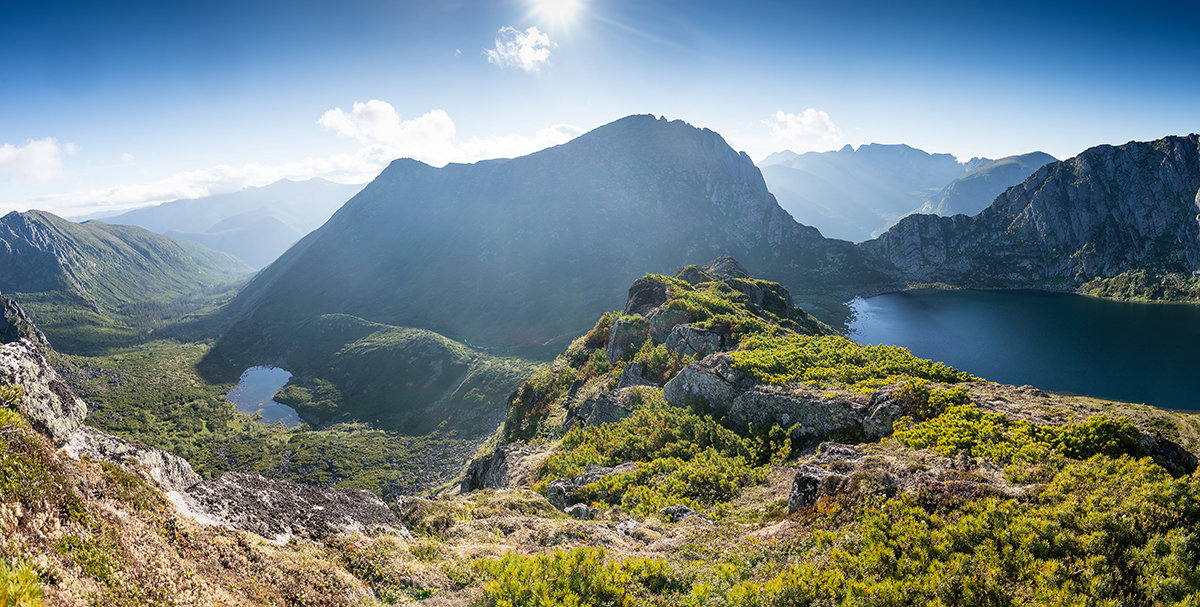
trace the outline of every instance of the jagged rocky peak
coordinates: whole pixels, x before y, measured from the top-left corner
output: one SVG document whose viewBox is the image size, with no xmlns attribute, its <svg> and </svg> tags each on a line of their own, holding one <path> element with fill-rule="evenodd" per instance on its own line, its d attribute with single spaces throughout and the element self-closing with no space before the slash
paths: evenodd
<svg viewBox="0 0 1200 607">
<path fill-rule="evenodd" d="M 1200 226 L 1197 222 L 1196 195 L 1200 185 L 1200 136 L 1194 135 L 1092 148 L 1073 158 L 1044 165 L 1021 184 L 1008 189 L 976 217 L 915 215 L 907 217 L 877 239 L 859 245 L 875 267 L 901 280 L 938 281 L 981 287 L 1030 286 L 1071 289 L 1089 278 L 1112 276 L 1131 269 L 1189 273 L 1200 269 Z"/>
</svg>

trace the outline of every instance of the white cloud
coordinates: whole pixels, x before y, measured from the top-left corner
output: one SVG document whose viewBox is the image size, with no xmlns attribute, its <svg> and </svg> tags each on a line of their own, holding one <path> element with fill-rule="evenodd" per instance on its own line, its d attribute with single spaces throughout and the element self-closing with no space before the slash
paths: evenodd
<svg viewBox="0 0 1200 607">
<path fill-rule="evenodd" d="M 515 67 L 527 71 L 538 71 L 543 64 L 548 63 L 552 47 L 556 46 L 547 35 L 533 25 L 522 32 L 507 25 L 498 31 L 494 48 L 485 50 L 489 62 L 501 67 Z"/>
<path fill-rule="evenodd" d="M 771 129 L 772 137 L 800 149 L 797 151 L 805 151 L 830 148 L 842 142 L 844 136 L 825 111 L 809 108 L 799 113 L 786 113 L 781 110 L 777 111 L 772 121 L 764 121 Z"/>
<path fill-rule="evenodd" d="M 127 152 L 122 154 L 121 159 L 122 162 L 131 163 L 136 161 L 136 157 L 132 154 Z"/>
<path fill-rule="evenodd" d="M 353 138 L 367 146 L 359 151 L 365 160 L 377 157 L 389 160 L 399 157 L 410 157 L 438 166 L 451 162 L 470 162 L 488 158 L 520 156 L 551 146 L 563 143 L 581 134 L 583 130 L 570 125 L 557 125 L 537 131 L 532 138 L 519 134 L 459 139 L 454 122 L 444 110 L 436 109 L 410 120 L 402 120 L 391 104 L 380 100 L 371 100 L 366 102 L 355 102 L 349 112 L 336 108 L 325 113 L 317 122 L 341 136 Z"/>
<path fill-rule="evenodd" d="M 0 147 L 0 176 L 6 175 L 21 182 L 32 183 L 43 183 L 52 181 L 62 176 L 62 153 L 72 154 L 76 153 L 76 147 L 70 142 L 61 147 L 56 139 L 48 137 L 40 140 L 28 140 L 25 145 L 18 147 L 7 143 Z"/>
<path fill-rule="evenodd" d="M 61 215 L 71 216 L 129 209 L 153 203 L 236 191 L 246 187 L 266 185 L 282 179 L 304 179 L 319 177 L 343 183 L 364 183 L 373 179 L 394 159 L 407 156 L 438 166 L 451 162 L 470 162 L 489 158 L 516 157 L 565 142 L 583 133 L 581 128 L 560 124 L 539 130 L 531 136 L 516 134 L 458 139 L 455 124 L 444 110 L 436 109 L 409 120 L 402 120 L 390 103 L 378 100 L 356 102 L 348 112 L 338 108 L 325 112 L 317 122 L 338 135 L 356 140 L 362 145 L 352 152 L 323 157 L 311 157 L 277 165 L 249 164 L 240 166 L 220 165 L 199 170 L 182 172 L 154 181 L 31 198 L 18 206 L 42 209 Z M 122 160 L 132 160 L 132 155 L 126 154 Z"/>
</svg>

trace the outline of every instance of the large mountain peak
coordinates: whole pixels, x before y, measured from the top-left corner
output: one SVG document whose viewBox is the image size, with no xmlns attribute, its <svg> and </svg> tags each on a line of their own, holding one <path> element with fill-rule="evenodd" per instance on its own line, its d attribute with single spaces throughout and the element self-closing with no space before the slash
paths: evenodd
<svg viewBox="0 0 1200 607">
<path fill-rule="evenodd" d="M 320 228 L 263 271 L 235 302 L 232 310 L 260 322 L 296 321 L 329 313 L 347 313 L 383 323 L 425 327 L 482 343 L 537 343 L 585 329 L 596 315 L 619 306 L 625 285 L 648 269 L 665 272 L 726 254 L 737 256 L 752 271 L 773 274 L 818 267 L 814 260 L 825 260 L 827 242 L 815 229 L 799 225 L 777 204 L 748 155 L 735 151 L 714 131 L 650 116 L 630 116 L 603 126 L 566 143 L 524 157 L 436 168 L 409 160 L 396 161 Z"/>
</svg>

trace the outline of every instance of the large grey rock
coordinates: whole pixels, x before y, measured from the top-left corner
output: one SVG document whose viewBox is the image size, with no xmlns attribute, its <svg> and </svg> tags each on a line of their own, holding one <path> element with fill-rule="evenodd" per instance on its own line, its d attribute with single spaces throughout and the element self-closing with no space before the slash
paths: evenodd
<svg viewBox="0 0 1200 607">
<path fill-rule="evenodd" d="M 686 325 L 680 325 L 672 328 L 665 341 L 666 349 L 681 356 L 692 356 L 700 358 L 724 350 L 724 340 L 720 334 Z"/>
<path fill-rule="evenodd" d="M 108 462 L 124 466 L 134 465 L 144 467 L 150 477 L 167 490 L 172 491 L 182 491 L 201 481 L 200 476 L 195 472 L 187 461 L 178 456 L 159 449 L 150 448 L 140 443 L 111 435 L 89 426 L 82 426 L 75 431 L 61 448 L 69 456 L 78 460 L 85 456 L 92 460 Z"/>
<path fill-rule="evenodd" d="M 639 317 L 621 317 L 614 319 L 610 328 L 608 342 L 606 346 L 606 355 L 610 364 L 615 364 L 625 354 L 628 349 L 639 347 L 649 335 L 649 324 L 645 319 Z"/>
<path fill-rule="evenodd" d="M 641 362 L 632 362 L 625 367 L 618 382 L 618 389 L 636 386 L 651 386 L 655 384 L 644 378 L 645 364 Z"/>
<path fill-rule="evenodd" d="M 546 490 L 546 495 L 547 499 L 552 505 L 561 510 L 565 510 L 569 505 L 573 504 L 574 491 L 579 487 L 570 479 L 566 478 L 558 478 L 549 483 Z"/>
<path fill-rule="evenodd" d="M 43 350 L 27 338 L 22 338 L 17 341 L 0 345 L 0 384 L 18 384 L 25 391 L 19 407 L 34 428 L 46 435 L 58 445 L 64 444 L 82 424 L 86 414 L 86 406 L 62 379 L 47 361 Z"/>
<path fill-rule="evenodd" d="M 594 465 L 587 466 L 583 472 L 574 480 L 574 484 L 581 487 L 595 482 L 603 478 L 610 476 L 627 473 L 636 470 L 636 463 L 632 462 L 626 462 L 617 466 L 611 467 L 606 467 Z"/>
<path fill-rule="evenodd" d="M 530 477 L 533 470 L 548 454 L 547 449 L 520 443 L 509 443 L 499 445 L 492 454 L 475 459 L 470 463 L 466 475 L 460 484 L 460 491 L 464 493 L 485 488 L 505 488 L 522 485 Z"/>
<path fill-rule="evenodd" d="M 798 398 L 782 393 L 758 389 L 741 392 L 734 400 L 726 415 L 728 420 L 736 427 L 746 427 L 752 425 L 759 428 L 769 428 L 776 424 L 785 428 L 795 425 L 793 437 L 816 440 L 839 434 L 854 435 L 862 430 L 863 420 L 867 413 L 866 406 L 844 399 Z"/>
<path fill-rule="evenodd" d="M 688 406 L 695 403 L 716 415 L 721 415 L 729 410 L 738 391 L 737 384 L 743 378 L 742 374 L 732 368 L 732 360 L 727 354 L 719 353 L 707 357 L 689 365 L 664 385 L 664 396 L 667 402 L 675 406 Z"/>
<path fill-rule="evenodd" d="M 646 315 L 653 309 L 663 305 L 668 299 L 666 284 L 651 278 L 639 278 L 630 286 L 624 312 L 628 315 Z"/>
<path fill-rule="evenodd" d="M 834 473 L 813 465 L 803 465 L 794 478 L 789 497 L 788 512 L 793 513 L 812 505 L 823 495 L 832 494 L 832 489 L 848 478 L 844 475 Z"/>
<path fill-rule="evenodd" d="M 227 472 L 214 479 L 201 482 L 182 492 L 174 492 L 169 495 L 180 510 L 202 523 L 251 532 L 282 543 L 293 536 L 320 538 L 343 533 L 366 533 L 401 531 L 397 517 L 378 496 L 362 490 L 327 489 L 285 481 L 267 479 L 259 475 L 239 472 Z"/>
<path fill-rule="evenodd" d="M 598 512 L 598 509 L 590 507 L 585 504 L 579 503 L 567 507 L 564 512 L 574 518 L 582 520 L 589 520 L 595 517 Z"/>
</svg>

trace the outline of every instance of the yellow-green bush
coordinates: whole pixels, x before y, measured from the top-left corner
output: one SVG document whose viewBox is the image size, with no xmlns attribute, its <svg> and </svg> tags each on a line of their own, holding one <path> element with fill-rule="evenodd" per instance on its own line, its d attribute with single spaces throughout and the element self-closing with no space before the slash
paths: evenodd
<svg viewBox="0 0 1200 607">
<path fill-rule="evenodd" d="M 0 560 L 0 607 L 40 607 L 42 603 L 42 589 L 36 572 L 27 563 L 16 567 L 10 567 L 8 563 Z"/>
<path fill-rule="evenodd" d="M 549 553 L 534 555 L 509 554 L 499 558 L 480 561 L 477 565 L 478 571 L 492 579 L 483 585 L 483 605 L 498 607 L 578 607 L 599 605 L 615 607 L 630 607 L 634 605 L 667 604 L 667 597 L 687 590 L 690 586 L 690 580 L 680 578 L 661 560 L 637 558 L 610 559 L 604 549 L 576 548 L 569 551 L 556 550 Z"/>
<path fill-rule="evenodd" d="M 915 357 L 905 348 L 893 346 L 863 346 L 841 336 L 813 336 L 793 334 L 773 335 L 760 334 L 749 337 L 742 342 L 742 349 L 731 353 L 735 366 L 758 380 L 776 384 L 806 383 L 821 386 L 850 385 L 872 379 L 904 376 L 947 383 L 955 383 L 978 379 L 941 363 Z"/>
</svg>

